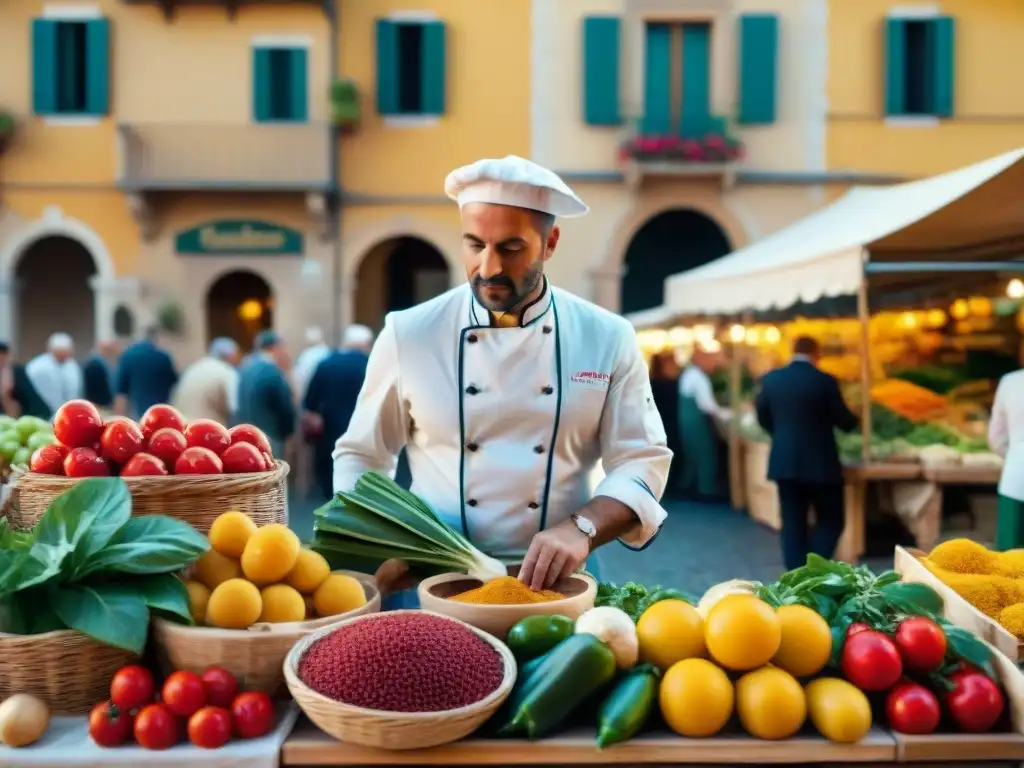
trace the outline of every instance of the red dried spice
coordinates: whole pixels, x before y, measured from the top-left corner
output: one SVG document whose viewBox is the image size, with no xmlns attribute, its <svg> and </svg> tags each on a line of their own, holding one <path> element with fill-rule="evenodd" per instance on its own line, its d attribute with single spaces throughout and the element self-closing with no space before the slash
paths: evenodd
<svg viewBox="0 0 1024 768">
<path fill-rule="evenodd" d="M 472 631 L 452 621 L 422 613 L 384 614 L 341 627 L 315 642 L 300 659 L 298 675 L 312 690 L 337 701 L 369 709 L 402 712 L 439 712 L 463 707 L 481 700 L 498 688 L 504 676 L 503 660 L 496 650 Z"/>
</svg>

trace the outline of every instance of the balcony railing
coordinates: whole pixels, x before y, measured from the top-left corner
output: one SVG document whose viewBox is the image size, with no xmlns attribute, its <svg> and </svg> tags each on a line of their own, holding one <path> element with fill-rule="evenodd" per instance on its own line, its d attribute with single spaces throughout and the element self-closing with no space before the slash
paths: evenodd
<svg viewBox="0 0 1024 768">
<path fill-rule="evenodd" d="M 300 4 L 312 4 L 322 7 L 325 13 L 331 15 L 333 7 L 331 0 L 122 0 L 125 4 L 134 5 L 155 5 L 161 8 L 166 19 L 170 20 L 174 17 L 175 9 L 179 6 L 193 5 L 217 6 L 225 8 L 230 18 L 234 18 L 239 6 L 250 5 L 278 5 L 291 3 Z"/>
<path fill-rule="evenodd" d="M 119 125 L 120 186 L 131 191 L 194 190 L 283 191 L 325 191 L 330 185 L 331 142 L 335 139 L 333 128 L 325 124 L 259 124 L 213 125 L 149 123 Z"/>
</svg>

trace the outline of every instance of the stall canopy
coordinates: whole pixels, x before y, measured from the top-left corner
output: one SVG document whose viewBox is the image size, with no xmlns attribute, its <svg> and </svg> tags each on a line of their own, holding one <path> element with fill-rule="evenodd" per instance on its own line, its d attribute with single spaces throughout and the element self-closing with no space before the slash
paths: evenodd
<svg viewBox="0 0 1024 768">
<path fill-rule="evenodd" d="M 744 248 L 704 266 L 667 278 L 665 285 L 665 305 L 630 316 L 637 327 L 648 327 L 680 316 L 725 315 L 782 308 L 857 292 L 864 277 L 864 262 L 971 261 L 996 257 L 1016 259 L 1024 252 L 1024 149 L 1020 149 L 946 174 L 886 188 L 856 188 L 822 210 Z"/>
</svg>

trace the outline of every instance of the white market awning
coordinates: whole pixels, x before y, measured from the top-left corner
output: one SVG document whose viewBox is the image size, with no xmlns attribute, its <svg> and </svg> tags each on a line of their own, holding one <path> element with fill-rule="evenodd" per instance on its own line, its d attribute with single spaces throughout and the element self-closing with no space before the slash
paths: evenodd
<svg viewBox="0 0 1024 768">
<path fill-rule="evenodd" d="M 1024 148 L 958 170 L 922 180 L 883 188 L 856 188 L 823 209 L 759 241 L 708 264 L 668 278 L 665 282 L 665 304 L 659 310 L 666 319 L 684 315 L 734 314 L 751 310 L 783 309 L 798 303 L 856 293 L 863 278 L 863 261 L 869 251 L 872 261 L 970 260 L 969 248 L 1024 241 Z"/>
<path fill-rule="evenodd" d="M 676 313 L 672 312 L 668 307 L 662 305 L 657 307 L 626 314 L 624 317 L 638 330 L 661 327 L 673 319 Z"/>
</svg>

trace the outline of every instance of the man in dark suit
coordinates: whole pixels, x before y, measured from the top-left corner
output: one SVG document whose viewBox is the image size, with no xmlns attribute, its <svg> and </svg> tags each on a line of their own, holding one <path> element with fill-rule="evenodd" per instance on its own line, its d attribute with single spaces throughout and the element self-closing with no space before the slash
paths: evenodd
<svg viewBox="0 0 1024 768">
<path fill-rule="evenodd" d="M 290 361 L 283 341 L 274 331 L 262 331 L 256 338 L 254 354 L 249 357 L 239 372 L 237 422 L 256 425 L 266 434 L 271 444 L 274 456 L 279 458 L 285 456 L 285 444 L 295 430 L 297 417 L 293 393 L 285 372 L 290 369 Z"/>
<path fill-rule="evenodd" d="M 144 338 L 128 347 L 121 356 L 118 368 L 116 383 L 115 411 L 119 414 L 128 415 L 137 420 L 154 404 L 170 403 L 171 392 L 177 381 L 178 377 L 171 355 L 158 345 L 159 329 L 151 327 L 146 330 Z"/>
<path fill-rule="evenodd" d="M 117 344 L 112 341 L 104 341 L 99 343 L 94 351 L 86 361 L 82 368 L 84 398 L 92 402 L 100 408 L 108 409 L 112 407 L 114 399 L 114 365 L 117 355 Z"/>
<path fill-rule="evenodd" d="M 797 340 L 794 347 L 794 357 L 791 364 L 765 375 L 756 402 L 758 422 L 773 438 L 767 476 L 777 484 L 782 518 L 781 540 L 785 567 L 789 570 L 804 565 L 809 552 L 831 559 L 844 527 L 843 472 L 833 430 L 853 431 L 859 422 L 845 404 L 837 380 L 816 367 L 821 352 L 815 340 L 805 337 Z M 816 515 L 816 526 L 810 531 L 809 510 L 813 505 Z"/>
</svg>

